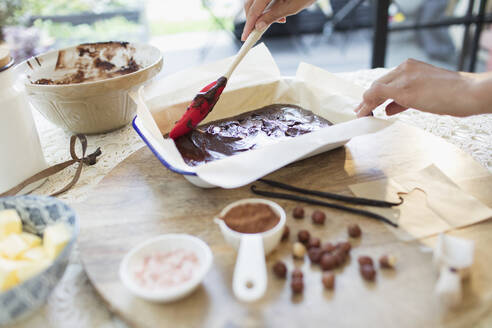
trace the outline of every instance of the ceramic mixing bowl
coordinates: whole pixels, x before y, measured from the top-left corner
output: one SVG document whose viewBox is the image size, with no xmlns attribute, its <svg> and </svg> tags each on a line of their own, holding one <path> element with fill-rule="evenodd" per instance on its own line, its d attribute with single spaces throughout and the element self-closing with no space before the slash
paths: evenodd
<svg viewBox="0 0 492 328">
<path fill-rule="evenodd" d="M 129 123 L 135 115 L 136 105 L 130 98 L 128 93 L 152 78 L 161 70 L 163 62 L 161 52 L 151 45 L 123 42 L 104 42 L 84 44 L 50 52 L 28 59 L 16 67 L 17 73 L 22 76 L 26 91 L 32 105 L 54 124 L 73 132 L 90 134 L 106 132 L 119 128 Z"/>
<path fill-rule="evenodd" d="M 0 293 L 0 326 L 12 323 L 21 319 L 32 313 L 44 304 L 51 293 L 63 275 L 69 260 L 69 257 L 76 240 L 78 232 L 78 225 L 75 213 L 70 207 L 55 198 L 40 196 L 16 196 L 12 197 L 0 198 L 0 210 L 9 209 L 15 209 L 18 213 L 22 221 L 24 231 L 41 235 L 47 226 L 60 221 L 66 223 L 71 229 L 71 239 L 54 261 L 44 270 L 31 278 L 8 290 Z"/>
</svg>

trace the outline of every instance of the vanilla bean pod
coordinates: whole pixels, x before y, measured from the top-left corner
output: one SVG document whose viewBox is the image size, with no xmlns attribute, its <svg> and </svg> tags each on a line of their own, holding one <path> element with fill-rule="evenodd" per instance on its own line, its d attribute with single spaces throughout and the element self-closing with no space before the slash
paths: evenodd
<svg viewBox="0 0 492 328">
<path fill-rule="evenodd" d="M 260 179 L 257 181 L 260 181 L 271 186 L 276 187 L 287 190 L 321 197 L 326 198 L 337 200 L 353 204 L 371 206 L 376 207 L 389 208 L 395 206 L 401 205 L 403 202 L 403 198 L 399 196 L 400 202 L 397 203 L 372 199 L 355 197 L 336 194 L 332 193 L 313 190 L 305 189 L 279 182 L 266 179 Z"/>
<path fill-rule="evenodd" d="M 318 200 L 310 198 L 297 195 L 288 194 L 266 191 L 262 190 L 258 190 L 256 186 L 252 184 L 251 191 L 256 194 L 267 197 L 283 199 L 296 201 L 316 205 L 332 208 L 356 214 L 364 216 L 381 221 L 390 225 L 396 228 L 399 226 L 390 220 L 378 214 L 365 210 L 348 207 L 341 205 Z"/>
</svg>

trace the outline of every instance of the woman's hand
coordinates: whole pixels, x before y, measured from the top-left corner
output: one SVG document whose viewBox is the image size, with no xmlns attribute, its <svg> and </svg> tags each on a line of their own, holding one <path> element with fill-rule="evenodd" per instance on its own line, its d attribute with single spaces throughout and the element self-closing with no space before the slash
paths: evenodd
<svg viewBox="0 0 492 328">
<path fill-rule="evenodd" d="M 438 114 L 444 114 L 456 116 L 465 116 L 484 113 L 492 109 L 492 80 L 486 74 L 460 73 L 442 69 L 413 59 L 409 59 L 390 72 L 374 82 L 364 94 L 362 103 L 355 109 L 358 117 L 367 116 L 378 106 L 390 98 L 392 102 L 386 106 L 386 114 L 391 115 L 399 113 L 409 108 L 413 108 L 423 111 Z"/>
<path fill-rule="evenodd" d="M 288 16 L 296 14 L 303 9 L 309 6 L 315 2 L 315 0 L 246 0 L 244 6 L 246 17 L 246 22 L 241 39 L 243 42 L 255 27 L 260 30 L 275 22 L 285 23 L 287 15 Z"/>
</svg>

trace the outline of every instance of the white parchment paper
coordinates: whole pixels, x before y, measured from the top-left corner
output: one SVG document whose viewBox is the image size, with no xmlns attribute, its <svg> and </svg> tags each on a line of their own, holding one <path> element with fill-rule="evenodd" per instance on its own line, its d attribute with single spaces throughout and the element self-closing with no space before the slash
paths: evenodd
<svg viewBox="0 0 492 328">
<path fill-rule="evenodd" d="M 273 58 L 264 44 L 260 44 L 250 51 L 233 74 L 216 106 L 203 123 L 236 115 L 275 103 L 296 104 L 315 113 L 334 123 L 334 125 L 321 130 L 266 146 L 195 167 L 187 166 L 171 139 L 166 139 L 161 136 L 169 132 L 185 111 L 191 100 L 202 87 L 215 80 L 225 72 L 232 58 L 180 72 L 157 81 L 141 89 L 133 97 L 137 104 L 137 113 L 145 129 L 144 133 L 152 138 L 152 144 L 159 155 L 171 166 L 178 170 L 196 173 L 201 180 L 209 184 L 226 188 L 235 188 L 245 185 L 290 163 L 343 145 L 353 137 L 378 131 L 388 126 L 390 122 L 373 118 L 356 119 L 353 110 L 362 99 L 363 89 L 350 82 L 309 64 L 301 63 L 295 77 L 287 78 L 281 76 Z"/>
</svg>

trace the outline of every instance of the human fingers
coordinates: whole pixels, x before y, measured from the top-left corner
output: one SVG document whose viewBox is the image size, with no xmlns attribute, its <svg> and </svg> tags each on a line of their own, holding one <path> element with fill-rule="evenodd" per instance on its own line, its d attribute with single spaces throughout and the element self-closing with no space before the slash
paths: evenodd
<svg viewBox="0 0 492 328">
<path fill-rule="evenodd" d="M 388 99 L 392 98 L 393 89 L 390 85 L 377 83 L 373 83 L 373 85 L 364 93 L 363 97 L 363 101 L 360 106 L 359 110 L 357 112 L 357 116 L 361 117 L 369 115 L 374 109 L 383 103 Z"/>
<path fill-rule="evenodd" d="M 382 85 L 389 84 L 395 80 L 399 75 L 398 68 L 392 70 L 375 81 L 373 82 L 369 90 L 375 86 L 378 85 Z M 356 113 L 360 111 L 365 101 L 363 100 L 354 110 Z"/>
<path fill-rule="evenodd" d="M 303 0 L 289 1 L 284 0 L 280 1 L 272 1 L 270 5 L 257 20 L 255 25 L 256 29 L 262 29 L 271 24 L 275 22 L 285 22 L 282 18 L 296 14 L 302 10 L 308 7 L 316 1 L 314 0 Z"/>
<path fill-rule="evenodd" d="M 248 12 L 246 12 L 246 21 L 241 38 L 244 42 L 254 28 L 257 21 L 258 17 L 260 17 L 271 0 L 254 0 L 250 6 Z"/>
<path fill-rule="evenodd" d="M 390 83 L 398 77 L 401 73 L 399 67 L 397 67 L 384 75 L 375 81 L 373 82 L 375 83 L 384 84 L 388 84 Z"/>
<path fill-rule="evenodd" d="M 408 108 L 399 104 L 394 101 L 391 102 L 391 103 L 386 106 L 385 110 L 387 115 L 389 115 L 389 116 L 397 114 L 404 111 L 408 109 Z"/>
<path fill-rule="evenodd" d="M 261 30 L 275 22 L 284 19 L 285 23 L 285 17 L 289 14 L 287 10 L 282 2 L 275 2 L 271 8 L 267 9 L 257 20 L 255 26 L 256 30 Z"/>
<path fill-rule="evenodd" d="M 253 4 L 254 0 L 246 0 L 244 3 L 244 11 L 245 15 L 247 15 L 252 4 Z"/>
</svg>

